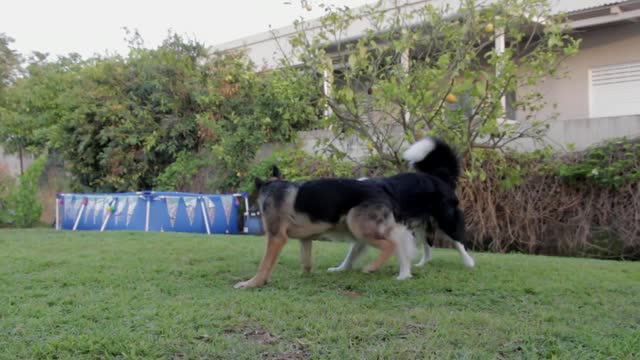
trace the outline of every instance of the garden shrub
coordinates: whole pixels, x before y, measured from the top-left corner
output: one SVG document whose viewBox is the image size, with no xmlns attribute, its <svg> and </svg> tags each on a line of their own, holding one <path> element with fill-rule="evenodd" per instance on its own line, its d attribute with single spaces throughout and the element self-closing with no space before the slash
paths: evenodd
<svg viewBox="0 0 640 360">
<path fill-rule="evenodd" d="M 591 148 L 586 151 L 567 158 L 565 162 L 559 165 L 557 169 L 559 176 L 573 184 L 577 184 L 583 182 L 594 184 L 609 188 L 618 188 L 630 183 L 637 183 L 640 179 L 640 167 L 638 167 L 640 156 L 640 140 L 630 141 L 623 139 L 613 139 L 598 147 Z"/>
<path fill-rule="evenodd" d="M 581 152 L 552 156 L 545 154 L 511 156 L 501 161 L 487 161 L 483 164 L 484 180 L 463 178 L 459 189 L 473 246 L 477 249 L 500 252 L 516 251 L 539 254 L 626 259 L 640 259 L 640 188 L 638 184 L 638 170 L 640 166 L 640 140 L 632 141 L 617 139 Z"/>
<path fill-rule="evenodd" d="M 9 196 L 15 187 L 15 179 L 11 176 L 7 167 L 0 164 L 0 227 L 5 226 L 11 223 L 12 219 L 11 215 L 13 211 L 9 209 Z"/>
<path fill-rule="evenodd" d="M 35 226 L 39 221 L 43 210 L 43 206 L 37 197 L 39 180 L 45 167 L 47 160 L 47 154 L 38 157 L 34 162 L 18 179 L 18 185 L 8 189 L 9 193 L 7 197 L 7 212 L 2 216 L 6 216 L 6 220 L 15 226 L 21 228 Z"/>
<path fill-rule="evenodd" d="M 205 192 L 209 187 L 206 178 L 211 174 L 214 167 L 212 158 L 207 154 L 194 154 L 190 152 L 184 151 L 178 154 L 176 161 L 167 167 L 156 179 L 155 190 L 196 192 Z"/>
</svg>

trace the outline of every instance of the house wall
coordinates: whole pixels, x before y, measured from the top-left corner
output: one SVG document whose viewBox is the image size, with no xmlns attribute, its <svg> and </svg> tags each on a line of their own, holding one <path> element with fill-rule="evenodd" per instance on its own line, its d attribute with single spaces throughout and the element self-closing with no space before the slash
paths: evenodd
<svg viewBox="0 0 640 360">
<path fill-rule="evenodd" d="M 249 59 L 259 68 L 263 66 L 272 67 L 277 67 L 284 53 L 291 64 L 296 64 L 300 61 L 291 53 L 292 49 L 288 39 L 297 32 L 296 26 L 291 25 L 229 42 L 213 46 L 209 49 L 211 53 L 230 51 L 245 50 Z M 430 3 L 436 6 L 449 9 L 447 14 L 453 14 L 459 5 L 459 0 L 383 0 L 382 7 L 385 13 L 392 17 L 398 12 L 403 13 L 409 13 L 425 6 Z M 334 38 L 328 39 L 334 44 L 354 39 L 362 36 L 367 30 L 371 29 L 371 22 L 366 19 L 355 19 L 350 25 Z M 321 25 L 319 19 L 306 22 L 305 31 L 308 37 L 312 38 L 320 31 Z M 366 6 L 354 8 L 354 12 L 365 10 Z M 489 3 L 495 0 L 485 0 Z"/>
<path fill-rule="evenodd" d="M 610 138 L 623 137 L 631 138 L 640 136 L 640 114 L 627 116 L 594 118 L 589 117 L 589 68 L 640 61 L 640 24 L 636 23 L 608 26 L 577 33 L 582 40 L 579 54 L 565 61 L 561 73 L 565 73 L 565 77 L 546 80 L 541 84 L 533 88 L 533 90 L 542 93 L 548 103 L 535 117 L 539 120 L 551 119 L 554 113 L 558 115 L 556 120 L 551 122 L 545 143 L 558 148 L 566 148 L 570 143 L 577 150 L 581 150 Z M 531 150 L 539 146 L 524 139 L 512 145 L 523 150 Z M 525 88 L 518 91 L 518 97 L 532 89 Z M 523 121 L 526 114 L 519 112 L 516 119 Z"/>
<path fill-rule="evenodd" d="M 579 53 L 564 62 L 563 70 L 568 72 L 566 78 L 549 79 L 533 89 L 544 94 L 546 99 L 549 103 L 539 114 L 539 119 L 546 119 L 556 112 L 558 113 L 558 120 L 589 119 L 589 69 L 594 67 L 640 61 L 640 23 L 629 23 L 623 25 L 609 26 L 583 32 L 578 34 L 582 41 Z M 523 118 L 524 114 L 518 114 L 519 120 Z M 557 105 L 555 109 L 553 103 Z"/>
</svg>

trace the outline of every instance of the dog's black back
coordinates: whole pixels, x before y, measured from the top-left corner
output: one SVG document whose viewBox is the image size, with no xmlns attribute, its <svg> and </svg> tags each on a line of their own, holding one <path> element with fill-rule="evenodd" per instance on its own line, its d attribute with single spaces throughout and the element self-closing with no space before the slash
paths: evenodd
<svg viewBox="0 0 640 360">
<path fill-rule="evenodd" d="M 372 183 L 365 183 L 352 179 L 339 179 L 320 179 L 308 181 L 300 184 L 294 205 L 294 209 L 298 212 L 304 213 L 308 215 L 312 221 L 322 221 L 332 223 L 336 223 L 354 207 L 363 204 L 378 204 L 392 206 L 391 201 L 381 188 Z"/>
<path fill-rule="evenodd" d="M 400 221 L 404 221 L 428 217 L 452 207 L 457 207 L 458 201 L 454 189 L 446 182 L 437 177 L 421 173 L 404 173 L 385 178 L 366 180 L 363 182 L 370 182 L 381 188 L 393 201 L 394 216 Z"/>
</svg>

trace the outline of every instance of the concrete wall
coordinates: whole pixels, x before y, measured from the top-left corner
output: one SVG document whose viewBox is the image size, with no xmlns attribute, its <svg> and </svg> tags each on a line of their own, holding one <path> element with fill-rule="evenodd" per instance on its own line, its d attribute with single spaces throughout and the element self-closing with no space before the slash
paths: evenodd
<svg viewBox="0 0 640 360">
<path fill-rule="evenodd" d="M 336 140 L 332 141 L 335 138 L 334 134 L 328 130 L 313 130 L 311 131 L 303 131 L 299 132 L 298 136 L 302 149 L 307 152 L 313 154 L 324 155 L 323 152 L 324 148 L 321 146 L 317 146 L 319 140 L 324 140 L 331 141 L 332 145 L 348 154 L 350 158 L 357 160 L 364 159 L 369 155 L 365 144 L 355 135 L 349 137 L 341 141 Z"/>
<path fill-rule="evenodd" d="M 607 139 L 624 137 L 631 138 L 640 137 L 640 115 L 635 115 L 631 116 L 593 118 L 560 120 L 551 122 L 547 137 L 544 144 L 535 144 L 529 140 L 524 140 L 514 143 L 513 147 L 519 150 L 530 151 L 544 145 L 550 145 L 558 149 L 568 149 L 569 144 L 573 145 L 576 150 L 582 150 L 592 145 L 604 142 Z"/>
<path fill-rule="evenodd" d="M 20 159 L 18 154 L 8 154 L 4 153 L 4 149 L 0 146 L 0 168 L 8 170 L 9 175 L 14 176 L 20 175 Z M 23 156 L 23 163 L 24 171 L 34 161 L 34 157 L 30 154 L 24 151 Z"/>
<path fill-rule="evenodd" d="M 569 144 L 578 151 L 583 150 L 593 145 L 601 143 L 609 139 L 624 137 L 631 138 L 640 137 L 640 115 L 618 117 L 575 119 L 551 122 L 546 138 L 543 143 L 535 143 L 528 139 L 515 142 L 510 144 L 511 148 L 522 151 L 531 151 L 543 146 L 548 145 L 560 150 L 568 150 Z M 321 149 L 316 146 L 316 140 L 321 139 L 332 138 L 334 134 L 325 130 L 299 132 L 299 138 L 302 149 L 309 153 L 321 154 Z M 348 152 L 353 159 L 364 159 L 368 153 L 365 145 L 356 136 L 342 142 L 334 142 L 335 147 Z M 402 133 L 398 131 L 395 135 L 400 137 Z"/>
<path fill-rule="evenodd" d="M 316 155 L 325 156 L 324 146 L 318 146 L 318 141 L 326 140 L 330 141 L 335 137 L 331 130 L 311 130 L 309 131 L 298 131 L 298 143 L 301 149 L 307 153 Z M 342 151 L 348 153 L 350 158 L 354 160 L 364 160 L 368 155 L 368 151 L 366 145 L 356 136 L 352 136 L 347 139 L 342 141 L 333 141 L 331 144 Z M 259 162 L 269 157 L 276 151 L 288 148 L 292 145 L 277 143 L 268 143 L 260 147 L 253 161 L 255 163 Z"/>
<path fill-rule="evenodd" d="M 610 138 L 625 137 L 631 138 L 640 137 L 640 115 L 599 118 L 575 119 L 555 122 L 551 124 L 548 135 L 550 141 L 555 144 L 574 144 L 577 150 L 581 150 L 591 145 L 600 143 Z"/>
</svg>

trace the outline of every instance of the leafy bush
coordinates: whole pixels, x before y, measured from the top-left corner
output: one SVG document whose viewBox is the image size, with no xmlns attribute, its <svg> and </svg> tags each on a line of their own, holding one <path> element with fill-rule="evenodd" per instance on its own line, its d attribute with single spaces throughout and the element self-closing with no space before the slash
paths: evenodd
<svg viewBox="0 0 640 360">
<path fill-rule="evenodd" d="M 179 191 L 185 191 L 192 188 L 193 186 L 194 179 L 202 169 L 211 165 L 211 156 L 200 154 L 194 154 L 188 151 L 184 151 L 177 155 L 177 160 L 170 165 L 158 176 L 154 189 L 156 190 Z"/>
<path fill-rule="evenodd" d="M 557 167 L 558 175 L 572 184 L 577 184 L 583 182 L 596 184 L 608 188 L 617 188 L 626 184 L 640 182 L 640 140 L 633 141 L 629 141 L 625 139 L 613 139 L 602 145 L 591 148 L 584 152 L 579 154 L 568 162 L 562 163 Z"/>
<path fill-rule="evenodd" d="M 157 186 L 168 188 L 185 186 L 179 178 L 191 173 L 200 164 L 189 157 L 210 157 L 216 161 L 216 177 L 226 178 L 239 171 L 245 172 L 261 145 L 268 142 L 290 142 L 296 137 L 297 131 L 316 126 L 318 115 L 315 100 L 320 90 L 318 76 L 291 76 L 288 69 L 256 72 L 256 66 L 241 53 L 210 54 L 204 45 L 171 33 L 160 46 L 154 49 L 145 49 L 139 35 L 135 32 L 129 41 L 130 49 L 128 56 L 98 56 L 85 60 L 76 54 L 50 61 L 44 53 L 36 55 L 25 68 L 25 76 L 10 84 L 0 98 L 0 142 L 8 152 L 27 150 L 37 153 L 46 148 L 55 149 L 64 157 L 66 170 L 75 178 L 74 188 L 89 191 L 127 191 L 147 189 Z M 189 170 L 181 176 L 179 170 Z"/>
<path fill-rule="evenodd" d="M 9 210 L 9 196 L 15 189 L 15 182 L 14 178 L 10 175 L 8 169 L 0 164 L 0 226 L 4 226 L 12 222 L 12 216 L 13 210 Z"/>
<path fill-rule="evenodd" d="M 279 69 L 256 73 L 253 67 L 242 54 L 227 54 L 213 58 L 209 65 L 215 69 L 210 80 L 210 87 L 219 91 L 220 95 L 211 101 L 215 117 L 201 117 L 201 124 L 212 135 L 211 148 L 217 171 L 215 185 L 222 190 L 236 188 L 239 184 L 239 177 L 235 174 L 247 172 L 259 148 L 264 144 L 272 142 L 290 143 L 296 140 L 298 131 L 317 126 L 319 114 L 313 100 L 318 97 L 320 86 L 316 77 L 300 74 L 292 69 Z M 296 77 L 290 72 L 296 72 Z"/>
<path fill-rule="evenodd" d="M 37 197 L 39 179 L 43 172 L 47 161 L 47 155 L 45 154 L 37 158 L 35 162 L 20 176 L 18 185 L 8 189 L 10 192 L 7 199 L 7 213 L 4 214 L 6 220 L 17 227 L 29 227 L 37 224 L 42 214 L 43 206 L 39 201 Z"/>
</svg>

